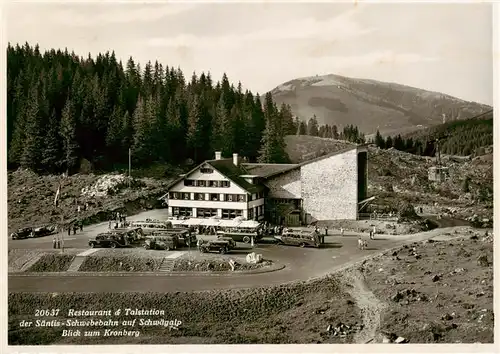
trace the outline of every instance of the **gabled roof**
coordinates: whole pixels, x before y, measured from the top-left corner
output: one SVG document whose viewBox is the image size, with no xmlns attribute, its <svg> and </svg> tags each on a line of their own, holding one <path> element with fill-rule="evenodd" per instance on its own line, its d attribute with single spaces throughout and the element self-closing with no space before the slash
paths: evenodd
<svg viewBox="0 0 500 354">
<path fill-rule="evenodd" d="M 266 187 L 263 185 L 255 185 L 248 182 L 240 176 L 244 175 L 248 175 L 250 173 L 242 165 L 238 166 L 235 166 L 232 157 L 228 159 L 212 160 L 208 160 L 203 162 L 195 167 L 185 174 L 181 175 L 176 179 L 167 185 L 167 189 L 169 189 L 179 182 L 183 180 L 198 169 L 205 164 L 209 164 L 211 166 L 226 177 L 237 185 L 245 190 L 249 193 L 255 193 L 263 191 Z M 160 198 L 160 199 L 164 199 L 165 195 Z"/>
<path fill-rule="evenodd" d="M 251 173 L 259 176 L 263 178 L 268 178 L 275 175 L 282 173 L 287 172 L 298 167 L 298 164 L 273 164 L 251 163 L 246 163 L 242 166 Z"/>
<path fill-rule="evenodd" d="M 240 164 L 239 166 L 235 166 L 232 159 L 221 159 L 219 160 L 210 160 L 205 162 L 210 165 L 219 172 L 221 173 L 240 187 L 244 189 L 250 193 L 255 193 L 263 191 L 266 188 L 262 185 L 258 184 L 251 184 L 241 177 L 243 175 L 247 175 L 250 173 Z"/>
</svg>

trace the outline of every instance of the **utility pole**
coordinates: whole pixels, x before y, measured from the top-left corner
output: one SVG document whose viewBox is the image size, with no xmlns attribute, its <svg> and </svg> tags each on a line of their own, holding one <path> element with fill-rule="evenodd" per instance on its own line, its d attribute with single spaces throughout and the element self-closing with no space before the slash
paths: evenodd
<svg viewBox="0 0 500 354">
<path fill-rule="evenodd" d="M 129 173 L 128 178 L 129 176 L 128 181 L 129 187 L 130 189 L 131 179 L 131 148 L 129 148 Z"/>
</svg>

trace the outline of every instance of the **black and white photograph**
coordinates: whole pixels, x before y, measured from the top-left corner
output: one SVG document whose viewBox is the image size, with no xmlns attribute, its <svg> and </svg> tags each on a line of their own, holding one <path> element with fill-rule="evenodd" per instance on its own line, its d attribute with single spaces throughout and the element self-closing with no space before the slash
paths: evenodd
<svg viewBox="0 0 500 354">
<path fill-rule="evenodd" d="M 3 4 L 6 96 L 5 105 L 6 226 L 8 347 L 13 352 L 27 346 L 88 350 L 87 345 L 131 347 L 146 353 L 152 345 L 171 345 L 169 351 L 195 344 L 194 351 L 203 351 L 203 345 L 307 344 L 306 353 L 329 349 L 324 345 L 358 344 L 402 349 L 397 344 L 460 344 L 494 344 L 493 248 L 494 32 L 494 4 L 482 2 L 461 3 L 273 2 L 8 1 Z"/>
</svg>

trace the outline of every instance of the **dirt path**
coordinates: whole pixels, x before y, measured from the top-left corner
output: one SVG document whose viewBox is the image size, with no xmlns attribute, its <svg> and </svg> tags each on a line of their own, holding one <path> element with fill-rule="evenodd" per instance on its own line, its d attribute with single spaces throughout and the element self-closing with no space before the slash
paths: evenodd
<svg viewBox="0 0 500 354">
<path fill-rule="evenodd" d="M 377 341 L 377 332 L 380 326 L 381 321 L 381 317 L 386 307 L 384 303 L 378 300 L 368 287 L 365 281 L 364 276 L 358 269 L 351 269 L 344 273 L 342 277 L 347 289 L 347 291 L 354 299 L 360 311 L 363 318 L 363 330 L 357 333 L 354 337 L 353 342 L 357 344 L 373 343 Z"/>
</svg>

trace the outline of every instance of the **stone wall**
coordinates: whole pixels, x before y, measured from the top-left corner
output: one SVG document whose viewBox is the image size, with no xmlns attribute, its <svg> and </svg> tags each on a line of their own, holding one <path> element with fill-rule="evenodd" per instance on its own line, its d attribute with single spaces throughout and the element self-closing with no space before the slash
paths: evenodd
<svg viewBox="0 0 500 354">
<path fill-rule="evenodd" d="M 307 164 L 301 167 L 301 196 L 303 200 L 303 206 L 305 213 L 310 215 L 310 221 L 319 220 L 357 219 L 357 150 L 353 149 L 342 154 L 336 155 Z"/>
<path fill-rule="evenodd" d="M 286 173 L 281 174 L 266 181 L 266 185 L 270 188 L 269 197 L 273 198 L 292 199 L 301 199 L 301 173 L 299 167 Z"/>
</svg>

